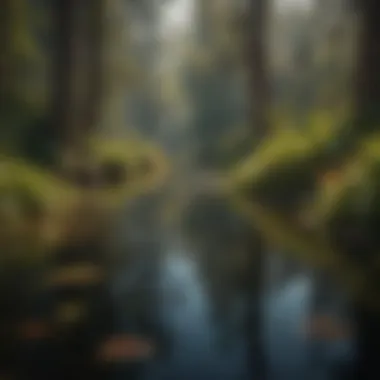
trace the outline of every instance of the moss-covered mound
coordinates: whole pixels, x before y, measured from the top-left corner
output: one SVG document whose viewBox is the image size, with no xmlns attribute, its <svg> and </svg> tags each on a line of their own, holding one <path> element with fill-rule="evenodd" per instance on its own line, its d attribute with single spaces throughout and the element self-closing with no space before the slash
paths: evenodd
<svg viewBox="0 0 380 380">
<path fill-rule="evenodd" d="M 358 148 L 356 154 L 348 160 L 345 167 L 340 174 L 332 181 L 323 182 L 317 192 L 315 207 L 316 213 L 327 235 L 336 247 L 356 259 L 361 261 L 373 258 L 380 249 L 380 236 L 377 230 L 380 222 L 380 136 L 371 136 L 358 144 Z"/>
<path fill-rule="evenodd" d="M 233 182 L 239 192 L 243 193 L 245 197 L 251 198 L 264 204 L 283 211 L 290 211 L 304 203 L 305 198 L 309 199 L 311 193 L 317 185 L 322 173 L 334 166 L 339 166 L 341 162 L 341 150 L 342 144 L 345 139 L 344 130 L 334 127 L 334 119 L 322 113 L 313 116 L 310 121 L 308 127 L 301 131 L 293 129 L 279 129 L 267 138 L 247 160 L 237 167 L 233 174 Z"/>
<path fill-rule="evenodd" d="M 287 209 L 293 207 L 303 193 L 311 190 L 313 185 L 316 172 L 318 168 L 318 152 L 313 145 L 313 143 L 303 135 L 297 132 L 289 131 L 276 135 L 264 142 L 252 156 L 238 168 L 235 178 L 236 184 L 240 191 L 250 198 L 254 198 L 267 205 L 273 206 L 282 209 Z"/>
<path fill-rule="evenodd" d="M 344 151 L 347 135 L 344 130 L 326 131 L 310 128 L 306 133 L 294 132 L 277 132 L 274 137 L 267 140 L 258 148 L 244 164 L 236 169 L 232 177 L 234 195 L 241 207 L 242 212 L 248 213 L 256 226 L 270 241 L 278 244 L 302 260 L 331 271 L 338 277 L 342 277 L 349 285 L 352 293 L 368 300 L 378 287 L 375 277 L 375 272 L 380 269 L 379 263 L 380 236 L 377 230 L 380 218 L 380 136 L 373 135 L 357 140 L 355 145 Z M 305 229 L 305 220 L 298 217 L 308 211 L 311 222 Z"/>
<path fill-rule="evenodd" d="M 68 208 L 75 197 L 75 190 L 52 176 L 52 175 L 22 161 L 3 157 L 0 160 L 0 216 L 1 220 L 0 235 L 1 254 L 0 259 L 4 262 L 16 262 L 20 260 L 25 263 L 41 259 L 50 250 L 51 246 L 58 243 L 60 231 L 60 218 L 62 214 Z"/>
<path fill-rule="evenodd" d="M 168 172 L 168 163 L 161 150 L 155 145 L 149 142 L 140 140 L 110 140 L 97 138 L 92 140 L 90 144 L 90 151 L 94 158 L 95 166 L 98 167 L 102 185 L 100 186 L 98 194 L 101 199 L 106 203 L 117 204 L 151 190 L 163 183 Z"/>
<path fill-rule="evenodd" d="M 102 228 L 111 215 L 109 211 L 145 192 L 153 189 L 164 181 L 167 170 L 167 163 L 158 147 L 142 141 L 111 141 L 103 139 L 92 141 L 90 153 L 91 160 L 100 179 L 95 186 L 83 186 L 70 178 L 60 178 L 52 173 L 24 161 L 4 156 L 0 156 L 0 268 L 5 273 L 10 265 L 14 267 L 35 265 L 40 266 L 53 253 L 55 248 L 67 243 L 67 239 L 78 238 L 78 233 L 88 234 L 97 228 Z M 78 226 L 76 235 L 70 233 L 68 225 Z M 83 167 L 84 174 L 89 174 Z M 102 224 L 99 218 L 105 219 Z"/>
</svg>

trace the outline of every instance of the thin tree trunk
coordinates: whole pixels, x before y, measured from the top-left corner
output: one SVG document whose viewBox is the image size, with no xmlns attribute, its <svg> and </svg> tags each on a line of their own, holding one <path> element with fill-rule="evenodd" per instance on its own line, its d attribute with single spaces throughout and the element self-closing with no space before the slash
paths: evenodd
<svg viewBox="0 0 380 380">
<path fill-rule="evenodd" d="M 9 53 L 10 41 L 11 12 L 11 7 L 10 0 L 1 0 L 0 3 L 1 10 L 0 15 L 0 98 L 1 110 L 3 113 L 3 105 L 7 104 L 9 93 L 9 82 L 11 78 L 10 71 Z"/>
<path fill-rule="evenodd" d="M 252 97 L 251 108 L 252 125 L 254 129 L 254 136 L 257 143 L 269 132 L 269 110 L 270 100 L 269 69 L 267 57 L 266 40 L 268 12 L 268 0 L 251 0 L 251 6 L 249 22 L 250 28 L 249 43 L 247 51 L 248 55 L 248 61 L 250 72 L 250 79 L 251 83 L 250 88 Z"/>
<path fill-rule="evenodd" d="M 104 85 L 104 44 L 106 0 L 91 0 L 88 11 L 88 57 L 87 94 L 87 104 L 85 110 L 85 119 L 83 123 L 84 132 L 88 133 L 96 127 L 100 117 L 101 117 L 101 109 Z"/>
<path fill-rule="evenodd" d="M 380 65 L 380 51 L 379 47 L 380 27 L 379 21 L 380 11 L 380 3 L 375 0 L 361 0 L 358 4 L 359 8 L 360 22 L 360 33 L 358 41 L 358 58 L 355 88 L 355 98 L 356 116 L 359 128 L 361 133 L 373 130 L 373 128 L 378 128 L 378 122 L 380 118 L 380 73 L 379 69 Z"/>
<path fill-rule="evenodd" d="M 58 154 L 83 154 L 85 138 L 96 123 L 101 103 L 103 68 L 102 61 L 103 11 L 104 0 L 57 0 L 54 9 L 55 14 L 56 34 L 55 44 L 56 48 L 53 77 L 54 88 L 52 109 L 53 113 L 53 125 L 56 131 Z"/>
<path fill-rule="evenodd" d="M 52 105 L 52 127 L 55 131 L 54 136 L 56 150 L 60 150 L 59 147 L 67 144 L 67 136 L 71 121 L 71 116 L 73 112 L 72 79 L 74 68 L 74 36 L 73 29 L 75 24 L 74 15 L 75 0 L 57 0 L 53 9 L 53 19 L 56 26 L 54 43 L 55 49 L 55 56 L 53 61 L 52 84 L 53 82 Z M 56 155 L 61 153 L 56 151 Z M 58 160 L 58 157 L 53 158 Z"/>
<path fill-rule="evenodd" d="M 380 15 L 380 3 L 376 0 L 360 0 L 357 4 L 360 17 L 361 17 L 360 33 L 358 43 L 358 57 L 356 78 L 356 86 L 354 90 L 355 99 L 356 123 L 354 127 L 358 134 L 373 131 L 379 127 L 380 117 L 380 51 L 379 47 L 380 29 L 379 19 Z M 363 380 L 380 378 L 379 354 L 380 352 L 380 317 L 379 313 L 365 308 L 361 305 L 355 305 L 354 310 L 354 316 L 356 320 L 358 345 L 358 358 L 356 367 L 353 374 L 353 378 Z"/>
<path fill-rule="evenodd" d="M 254 144 L 256 147 L 269 131 L 269 103 L 270 97 L 266 44 L 266 32 L 268 12 L 268 2 L 265 0 L 251 0 L 249 12 L 249 28 L 248 32 L 249 42 L 247 49 L 249 70 L 250 74 L 250 89 L 252 98 L 251 103 L 251 118 L 254 140 Z M 248 286 L 249 288 L 247 323 L 246 327 L 249 341 L 249 363 L 252 363 L 252 379 L 261 379 L 267 378 L 267 365 L 265 359 L 266 355 L 264 347 L 262 321 L 263 323 L 262 308 L 262 302 L 264 281 L 263 277 L 264 273 L 264 258 L 267 248 L 259 233 L 256 230 L 252 239 L 253 244 L 252 251 L 254 258 L 251 264 L 251 280 Z"/>
</svg>

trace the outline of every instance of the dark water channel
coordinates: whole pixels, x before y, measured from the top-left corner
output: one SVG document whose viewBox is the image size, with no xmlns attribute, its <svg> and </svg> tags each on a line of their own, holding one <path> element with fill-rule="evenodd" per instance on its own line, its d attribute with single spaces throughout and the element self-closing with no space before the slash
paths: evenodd
<svg viewBox="0 0 380 380">
<path fill-rule="evenodd" d="M 134 332 L 147 333 L 156 337 L 159 347 L 158 357 L 141 366 L 138 379 L 190 379 L 248 379 L 243 331 L 232 341 L 228 350 L 221 350 L 218 346 L 218 327 L 213 321 L 212 304 L 208 296 L 207 282 L 203 273 L 199 256 L 179 227 L 174 231 L 159 224 L 154 215 L 156 210 L 152 200 L 142 199 L 129 213 L 124 225 L 130 226 L 129 233 L 122 236 L 125 246 L 134 247 L 131 251 L 133 256 L 125 267 L 120 269 L 112 285 L 114 300 L 117 309 L 118 329 L 129 333 Z M 124 379 L 128 371 L 126 365 L 125 372 L 121 368 L 118 372 L 117 378 Z"/>
<path fill-rule="evenodd" d="M 247 299 L 235 290 L 227 298 L 225 309 L 219 309 L 219 313 L 224 313 L 221 319 L 215 319 L 215 300 L 210 289 L 210 279 L 203 259 L 204 253 L 193 250 L 202 250 L 202 244 L 194 246 L 182 228 L 165 228 L 154 215 L 160 201 L 141 199 L 129 213 L 124 226 L 130 225 L 129 234 L 122 235 L 127 245 L 135 247 L 131 251 L 133 256 L 125 268 L 121 268 L 112 285 L 119 330 L 152 334 L 160 348 L 158 356 L 140 366 L 134 373 L 136 378 L 146 380 L 197 379 L 240 380 L 252 378 L 251 371 L 255 358 L 250 358 L 247 348 L 247 337 L 245 331 Z M 353 341 L 310 341 L 303 336 L 302 327 L 313 309 L 316 287 L 309 272 L 302 268 L 294 269 L 279 281 L 270 272 L 271 263 L 267 263 L 268 277 L 262 311 L 262 323 L 265 341 L 265 352 L 270 380 L 302 380 L 306 379 L 325 380 L 337 378 L 334 371 L 338 367 L 347 367 L 353 358 Z M 208 220 L 203 228 L 213 230 L 222 251 L 223 242 L 222 231 L 214 226 L 208 208 L 200 207 L 198 219 Z M 325 311 L 338 315 L 348 314 L 338 295 L 323 305 Z M 118 369 L 115 379 L 128 379 L 128 366 Z M 221 218 L 228 218 L 228 212 L 223 217 L 220 211 L 214 222 L 220 225 Z M 220 336 L 227 334 L 229 343 L 221 345 Z M 215 256 L 211 261 L 209 272 L 217 268 Z M 223 225 L 232 228 L 235 216 L 231 215 L 231 222 Z M 212 240 L 210 233 L 203 235 Z M 223 291 L 228 292 L 228 285 Z M 272 252 L 274 257 L 279 253 Z"/>
</svg>

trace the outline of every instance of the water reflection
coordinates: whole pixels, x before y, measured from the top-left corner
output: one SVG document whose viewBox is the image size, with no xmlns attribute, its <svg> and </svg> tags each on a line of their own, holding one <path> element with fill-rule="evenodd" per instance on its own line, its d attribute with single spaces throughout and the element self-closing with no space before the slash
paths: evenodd
<svg viewBox="0 0 380 380">
<path fill-rule="evenodd" d="M 327 336 L 315 337 L 308 336 L 305 332 L 305 327 L 315 311 L 315 293 L 318 289 L 317 284 L 308 273 L 290 276 L 284 285 L 271 290 L 267 295 L 264 307 L 265 311 L 265 335 L 269 363 L 270 380 L 301 380 L 306 379 L 325 380 L 347 378 L 341 374 L 348 373 L 355 357 L 354 342 L 352 336 L 332 337 Z M 341 296 L 335 295 L 333 304 L 327 305 L 319 311 L 327 316 L 341 321 L 347 318 L 347 307 L 335 307 L 341 303 Z M 323 298 L 329 298 L 329 294 L 323 294 Z"/>
<path fill-rule="evenodd" d="M 265 306 L 265 330 L 268 353 L 269 366 L 272 379 L 291 380 L 305 379 L 305 374 L 307 373 L 308 359 L 307 343 L 302 334 L 302 327 L 305 323 L 310 309 L 310 304 L 312 292 L 312 283 L 307 276 L 301 276 L 291 281 L 281 289 L 274 291 L 267 295 Z"/>
<path fill-rule="evenodd" d="M 143 210 L 138 207 L 130 213 L 131 223 L 128 236 L 124 232 L 123 239 L 127 239 L 126 246 L 131 251 L 131 256 L 124 268 L 120 268 L 113 282 L 113 294 L 116 311 L 116 329 L 118 333 L 140 333 L 155 341 L 159 354 L 138 367 L 132 378 L 147 380 L 193 379 L 222 380 L 248 379 L 251 368 L 249 361 L 254 362 L 255 358 L 249 358 L 246 335 L 244 329 L 246 321 L 246 301 L 243 294 L 235 293 L 225 312 L 224 323 L 220 324 L 215 319 L 213 292 L 209 291 L 209 272 L 204 270 L 202 256 L 197 250 L 197 245 L 188 246 L 181 238 L 182 234 L 171 230 L 163 231 L 154 224 L 144 204 Z M 352 357 L 353 342 L 345 340 L 313 339 L 306 336 L 304 327 L 315 309 L 315 294 L 318 290 L 315 279 L 306 269 L 293 264 L 273 254 L 274 262 L 268 261 L 268 278 L 263 307 L 263 324 L 270 380 L 302 380 L 307 379 L 324 380 L 335 379 L 334 372 L 339 363 L 347 364 Z M 322 289 L 322 299 L 326 299 L 323 311 L 337 316 L 346 314 L 344 306 L 340 305 L 339 294 L 326 298 L 326 293 L 332 290 Z M 126 366 L 117 373 L 117 378 L 124 379 L 131 374 L 130 367 Z M 228 348 L 221 348 L 220 335 L 228 336 Z M 221 255 L 215 255 L 213 260 L 219 260 Z M 153 208 L 151 203 L 148 209 L 151 213 Z"/>
<path fill-rule="evenodd" d="M 162 263 L 159 276 L 158 291 L 160 302 L 159 318 L 164 321 L 163 326 L 170 336 L 173 347 L 172 354 L 164 361 L 151 363 L 148 367 L 144 378 L 148 380 L 153 379 L 235 379 L 239 378 L 242 366 L 236 363 L 233 356 L 226 358 L 217 356 L 219 351 L 215 345 L 216 332 L 211 319 L 210 307 L 211 303 L 207 296 L 197 263 L 191 253 L 185 248 L 178 245 L 169 249 Z M 235 351 L 235 357 L 242 358 L 241 352 Z"/>
</svg>

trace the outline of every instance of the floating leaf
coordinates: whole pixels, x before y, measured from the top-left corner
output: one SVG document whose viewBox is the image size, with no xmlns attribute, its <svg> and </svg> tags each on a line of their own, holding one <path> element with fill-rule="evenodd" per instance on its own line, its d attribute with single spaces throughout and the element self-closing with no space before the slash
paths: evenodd
<svg viewBox="0 0 380 380">
<path fill-rule="evenodd" d="M 24 340 L 36 340 L 45 339 L 50 337 L 52 333 L 51 328 L 47 322 L 43 320 L 35 320 L 34 319 L 23 322 L 19 327 L 18 333 L 20 338 Z"/>
<path fill-rule="evenodd" d="M 92 285 L 96 283 L 102 279 L 103 272 L 99 266 L 91 263 L 77 263 L 63 267 L 62 267 L 52 273 L 48 282 L 49 285 L 54 286 L 71 286 Z"/>
<path fill-rule="evenodd" d="M 99 361 L 100 360 L 107 363 L 115 363 L 127 361 L 138 361 L 145 360 L 151 357 L 154 352 L 154 348 L 152 342 L 142 337 L 125 335 L 118 335 L 109 337 L 100 348 L 98 354 Z"/>
<path fill-rule="evenodd" d="M 346 341 L 353 338 L 353 333 L 352 328 L 348 324 L 334 316 L 330 315 L 316 315 L 311 317 L 307 324 L 305 333 L 308 338 L 327 341 L 327 342 L 336 341 Z"/>
</svg>

